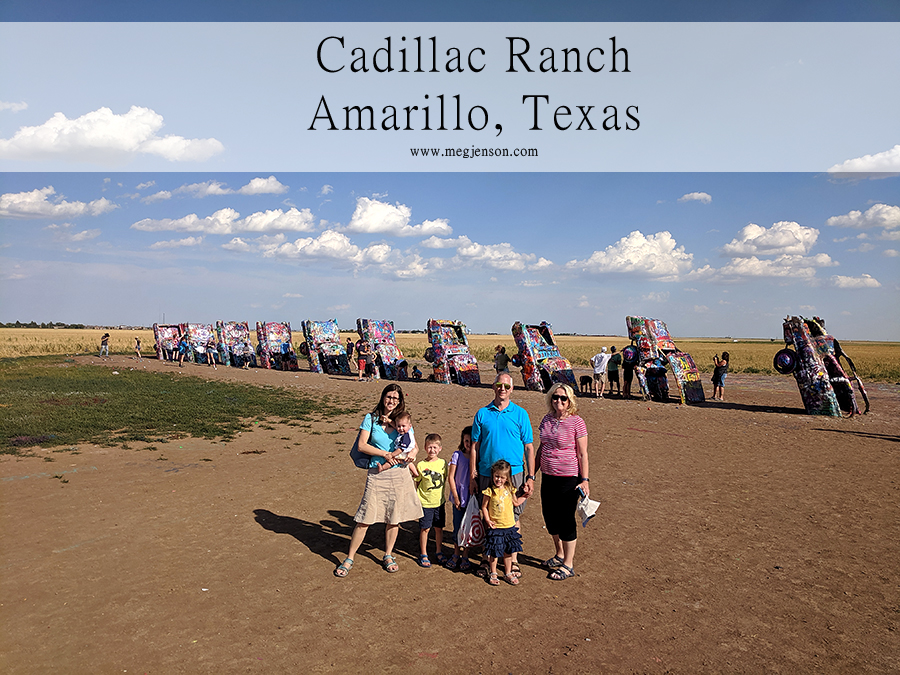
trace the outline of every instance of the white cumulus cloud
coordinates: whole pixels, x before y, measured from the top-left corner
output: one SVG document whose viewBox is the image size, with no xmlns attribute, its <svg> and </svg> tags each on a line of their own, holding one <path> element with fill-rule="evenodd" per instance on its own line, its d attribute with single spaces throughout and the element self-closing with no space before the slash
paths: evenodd
<svg viewBox="0 0 900 675">
<path fill-rule="evenodd" d="M 151 245 L 150 248 L 155 250 L 164 249 L 170 249 L 182 247 L 188 247 L 200 245 L 203 241 L 203 236 L 198 237 L 191 237 L 175 240 L 160 241 Z"/>
<path fill-rule="evenodd" d="M 147 196 L 141 199 L 141 201 L 147 204 L 167 200 L 172 198 L 172 193 L 169 191 L 163 190 Z"/>
<path fill-rule="evenodd" d="M 7 193 L 0 195 L 0 217 L 21 218 L 72 218 L 82 216 L 97 216 L 115 209 L 116 205 L 104 198 L 88 202 L 69 202 L 61 198 L 53 199 L 56 190 L 51 186 L 22 193 Z"/>
<path fill-rule="evenodd" d="M 812 256 L 790 255 L 781 255 L 774 259 L 760 259 L 755 256 L 744 258 L 735 258 L 721 268 L 715 269 L 708 265 L 693 271 L 687 276 L 691 278 L 731 282 L 739 281 L 751 278 L 789 278 L 809 281 L 815 277 L 817 268 L 834 266 L 838 264 L 828 255 L 823 253 Z"/>
<path fill-rule="evenodd" d="M 838 288 L 850 289 L 873 288 L 882 287 L 879 281 L 867 274 L 862 274 L 861 276 L 855 277 L 835 275 L 831 277 L 831 281 L 832 285 Z"/>
<path fill-rule="evenodd" d="M 712 202 L 712 197 L 708 193 L 702 192 L 691 192 L 693 193 L 688 193 L 679 198 L 678 202 L 698 201 L 704 204 L 708 204 Z"/>
<path fill-rule="evenodd" d="M 95 229 L 85 230 L 78 232 L 72 231 L 73 225 L 68 222 L 63 224 L 53 224 L 44 229 L 54 231 L 54 237 L 57 241 L 72 242 L 79 242 L 88 241 L 97 238 L 101 233 L 101 229 Z"/>
<path fill-rule="evenodd" d="M 251 179 L 248 184 L 241 187 L 238 191 L 239 194 L 248 195 L 271 194 L 282 194 L 288 191 L 289 187 L 283 184 L 273 175 L 266 178 L 259 177 Z"/>
<path fill-rule="evenodd" d="M 886 249 L 882 252 L 884 256 L 889 257 L 900 257 L 900 253 L 896 250 L 892 249 Z"/>
<path fill-rule="evenodd" d="M 143 231 L 178 231 L 225 235 L 240 232 L 311 231 L 314 226 L 314 218 L 309 209 L 300 210 L 292 208 L 285 212 L 279 209 L 256 212 L 242 219 L 238 212 L 230 208 L 217 210 L 212 215 L 201 218 L 196 214 L 190 214 L 178 219 L 143 219 L 133 224 L 130 228 Z"/>
<path fill-rule="evenodd" d="M 596 274 L 605 273 L 620 273 L 641 275 L 656 278 L 662 281 L 673 281 L 689 271 L 692 266 L 693 255 L 685 252 L 684 246 L 679 246 L 670 233 L 665 231 L 650 235 L 645 235 L 637 229 L 602 251 L 596 251 L 586 260 L 573 260 L 565 264 L 567 268 Z"/>
<path fill-rule="evenodd" d="M 900 172 L 900 143 L 887 151 L 847 160 L 835 165 L 828 169 L 828 173 L 861 173 Z"/>
<path fill-rule="evenodd" d="M 538 258 L 535 254 L 517 252 L 512 245 L 505 242 L 497 244 L 480 244 L 467 239 L 458 247 L 454 262 L 484 266 L 489 268 L 510 271 L 522 271 L 526 269 L 543 269 L 553 264 L 545 258 Z"/>
<path fill-rule="evenodd" d="M 58 157 L 81 161 L 100 162 L 120 161 L 130 156 L 145 154 L 157 155 L 171 161 L 204 161 L 224 150 L 223 144 L 214 138 L 190 139 L 175 135 L 158 136 L 164 124 L 163 117 L 151 109 L 133 105 L 127 113 L 119 115 L 104 107 L 71 120 L 59 111 L 41 126 L 21 127 L 10 139 L 0 139 L 0 157 L 25 160 Z"/>
<path fill-rule="evenodd" d="M 771 228 L 767 228 L 751 223 L 747 225 L 739 231 L 737 237 L 723 247 L 723 252 L 731 256 L 738 257 L 757 255 L 806 255 L 816 243 L 819 233 L 817 229 L 803 226 L 791 221 L 782 221 L 773 224 Z"/>
<path fill-rule="evenodd" d="M 857 210 L 853 210 L 844 215 L 834 216 L 827 219 L 826 224 L 830 226 L 858 229 L 881 229 L 880 238 L 890 240 L 900 240 L 900 206 L 879 203 L 872 206 L 864 212 Z"/>
<path fill-rule="evenodd" d="M 408 206 L 401 204 L 392 205 L 365 197 L 359 197 L 357 203 L 356 208 L 346 229 L 351 232 L 381 234 L 390 234 L 396 236 L 428 236 L 432 235 L 445 236 L 452 234 L 452 229 L 445 219 L 427 220 L 417 225 L 409 225 L 411 217 L 411 210 Z"/>
</svg>

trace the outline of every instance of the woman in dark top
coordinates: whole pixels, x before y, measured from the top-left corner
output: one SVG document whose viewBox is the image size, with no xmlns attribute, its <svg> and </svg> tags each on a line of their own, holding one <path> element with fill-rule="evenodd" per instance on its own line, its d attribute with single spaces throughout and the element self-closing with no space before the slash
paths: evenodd
<svg viewBox="0 0 900 675">
<path fill-rule="evenodd" d="M 714 357 L 714 371 L 712 379 L 714 390 L 712 400 L 724 401 L 724 383 L 727 373 L 729 359 L 730 357 L 728 351 L 722 353 L 721 360 L 717 353 Z"/>
</svg>

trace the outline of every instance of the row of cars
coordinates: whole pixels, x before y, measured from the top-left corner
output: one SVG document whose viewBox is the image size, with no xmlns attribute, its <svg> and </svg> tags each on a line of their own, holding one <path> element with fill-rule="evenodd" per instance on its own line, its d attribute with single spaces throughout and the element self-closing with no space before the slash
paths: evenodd
<svg viewBox="0 0 900 675">
<path fill-rule="evenodd" d="M 806 409 L 811 414 L 835 415 L 859 413 L 852 386 L 855 381 L 865 401 L 865 413 L 870 408 L 866 392 L 852 362 L 834 338 L 825 332 L 822 318 L 787 317 L 783 324 L 786 347 L 776 354 L 773 365 L 778 372 L 795 374 Z M 153 325 L 158 358 L 177 351 L 181 335 L 187 336 L 189 361 L 203 361 L 214 343 L 216 361 L 234 366 L 250 365 L 285 370 L 299 370 L 298 357 L 294 349 L 290 324 L 281 322 L 256 322 L 257 348 L 252 349 L 248 322 L 218 322 L 214 325 L 196 324 Z M 683 404 L 699 403 L 705 400 L 700 373 L 691 355 L 678 349 L 663 320 L 631 315 L 625 318 L 630 344 L 621 351 L 625 366 L 633 369 L 642 395 L 659 402 L 669 400 L 668 372 L 670 368 Z M 526 324 L 515 322 L 511 329 L 518 351 L 512 358 L 512 365 L 521 368 L 525 389 L 544 392 L 555 382 L 577 386 L 571 364 L 559 351 L 550 323 Z M 430 345 L 423 356 L 433 367 L 433 381 L 475 387 L 481 383 L 477 360 L 469 351 L 466 326 L 458 320 L 429 319 L 426 332 Z M 303 321 L 300 353 L 308 360 L 310 371 L 338 375 L 351 375 L 349 358 L 335 319 L 324 321 Z M 408 378 L 408 364 L 397 343 L 392 321 L 357 318 L 357 333 L 362 341 L 368 342 L 375 361 L 375 378 L 402 380 Z M 842 356 L 847 360 L 853 377 L 848 376 L 839 362 Z"/>
</svg>

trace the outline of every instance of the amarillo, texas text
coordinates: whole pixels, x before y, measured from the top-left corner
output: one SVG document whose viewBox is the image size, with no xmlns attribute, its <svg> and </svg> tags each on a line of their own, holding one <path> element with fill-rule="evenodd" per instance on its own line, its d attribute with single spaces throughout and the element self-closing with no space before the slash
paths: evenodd
<svg viewBox="0 0 900 675">
<path fill-rule="evenodd" d="M 472 73 L 476 75 L 491 69 L 487 50 L 481 47 L 439 49 L 437 36 L 394 39 L 389 36 L 375 49 L 348 45 L 343 36 L 330 36 L 321 40 L 316 51 L 317 64 L 325 73 L 337 74 Z M 485 106 L 467 99 L 463 93 L 445 94 L 426 93 L 413 105 L 336 105 L 333 113 L 324 95 L 320 96 L 309 130 L 350 131 L 445 131 L 484 130 L 490 125 L 490 114 Z M 617 45 L 613 35 L 606 49 L 599 46 L 532 49 L 530 41 L 524 37 L 506 37 L 505 73 L 582 73 L 587 74 L 630 73 L 627 48 Z M 522 106 L 529 130 L 538 131 L 551 127 L 560 131 L 637 130 L 640 126 L 638 106 L 599 105 L 585 101 L 552 101 L 548 94 L 525 92 L 516 98 Z M 498 137 L 502 131 L 502 125 L 496 122 L 493 127 Z"/>
</svg>

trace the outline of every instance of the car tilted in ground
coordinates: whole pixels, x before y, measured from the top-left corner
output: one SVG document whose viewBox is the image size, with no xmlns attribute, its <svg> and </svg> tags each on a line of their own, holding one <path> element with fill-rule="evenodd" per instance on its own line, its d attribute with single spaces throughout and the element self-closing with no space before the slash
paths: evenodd
<svg viewBox="0 0 900 675">
<path fill-rule="evenodd" d="M 378 320 L 357 318 L 357 332 L 362 340 L 368 342 L 375 361 L 375 379 L 406 380 L 408 375 L 408 364 L 396 342 L 393 322 L 388 320 Z"/>
<path fill-rule="evenodd" d="M 860 412 L 857 404 L 852 385 L 856 382 L 865 403 L 865 413 L 869 412 L 869 403 L 865 389 L 852 361 L 834 337 L 826 333 L 824 320 L 818 317 L 810 319 L 794 316 L 784 318 L 783 335 L 786 346 L 775 355 L 773 365 L 778 372 L 784 374 L 794 373 L 807 414 L 816 415 L 841 416 L 843 411 L 851 416 Z M 847 375 L 840 363 L 841 356 L 847 360 L 853 377 Z"/>
<path fill-rule="evenodd" d="M 517 322 L 510 328 L 519 352 L 510 359 L 513 365 L 522 369 L 522 375 L 526 389 L 545 393 L 553 383 L 559 382 L 575 387 L 576 383 L 570 362 L 562 356 L 555 342 L 551 326 L 548 322 L 532 325 L 528 325 Z"/>
<path fill-rule="evenodd" d="M 216 332 L 211 324 L 192 323 L 184 324 L 189 346 L 188 359 L 190 362 L 207 364 L 207 352 L 211 349 L 216 363 L 221 362 L 218 350 Z M 212 340 L 214 346 L 210 347 L 210 340 Z"/>
<path fill-rule="evenodd" d="M 153 329 L 156 353 L 159 360 L 177 360 L 178 346 L 182 329 L 179 324 L 163 324 L 153 323 Z"/>
<path fill-rule="evenodd" d="M 312 372 L 340 375 L 351 375 L 348 356 L 340 335 L 337 321 L 333 319 L 325 321 L 317 321 L 307 320 L 302 323 L 303 334 L 305 342 L 301 346 L 301 351 L 307 358 Z"/>
<path fill-rule="evenodd" d="M 265 369 L 291 370 L 299 370 L 296 354 L 293 347 L 291 326 L 289 322 L 256 322 L 256 330 L 258 343 L 257 348 L 258 364 Z"/>
<path fill-rule="evenodd" d="M 256 366 L 256 356 L 250 340 L 250 330 L 247 322 L 230 322 L 216 321 L 216 330 L 219 354 L 222 363 L 236 367 Z"/>
<path fill-rule="evenodd" d="M 627 316 L 626 321 L 629 337 L 633 343 L 622 350 L 623 360 L 634 368 L 642 394 L 646 397 L 659 401 L 668 401 L 669 391 L 666 366 L 671 366 L 683 404 L 704 402 L 705 398 L 699 372 L 691 356 L 678 350 L 664 322 L 653 318 Z"/>
<path fill-rule="evenodd" d="M 427 334 L 431 347 L 427 348 L 424 356 L 427 361 L 433 364 L 433 378 L 435 382 L 475 386 L 480 385 L 480 376 L 476 359 L 469 351 L 465 326 L 462 322 L 430 319 L 427 324 Z"/>
</svg>

